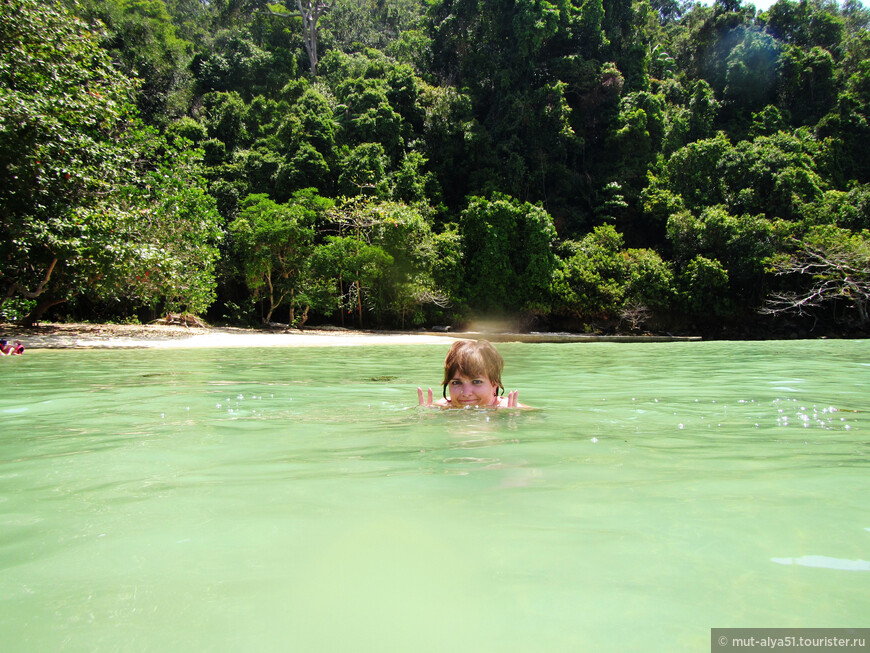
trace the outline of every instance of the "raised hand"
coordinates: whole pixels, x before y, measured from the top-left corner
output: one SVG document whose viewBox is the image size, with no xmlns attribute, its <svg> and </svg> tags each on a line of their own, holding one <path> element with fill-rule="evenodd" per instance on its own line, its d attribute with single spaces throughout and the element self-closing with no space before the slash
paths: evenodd
<svg viewBox="0 0 870 653">
<path fill-rule="evenodd" d="M 422 388 L 418 386 L 418 397 L 420 406 L 433 406 L 433 392 L 431 388 L 428 389 L 428 393 L 424 401 L 424 392 Z"/>
<path fill-rule="evenodd" d="M 512 391 L 508 393 L 507 402 L 507 407 L 511 408 L 518 407 L 518 391 Z"/>
</svg>

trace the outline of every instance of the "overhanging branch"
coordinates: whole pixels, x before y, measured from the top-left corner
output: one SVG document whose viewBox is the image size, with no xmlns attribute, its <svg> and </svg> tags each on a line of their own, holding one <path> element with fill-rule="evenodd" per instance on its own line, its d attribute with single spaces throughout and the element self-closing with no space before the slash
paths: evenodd
<svg viewBox="0 0 870 653">
<path fill-rule="evenodd" d="M 864 247 L 847 240 L 827 246 L 798 241 L 798 250 L 794 255 L 775 263 L 773 271 L 778 276 L 796 276 L 808 281 L 804 290 L 773 293 L 769 296 L 760 312 L 766 314 L 792 313 L 802 315 L 809 311 L 837 301 L 846 301 L 857 309 L 862 324 L 868 323 L 868 307 L 870 303 L 870 264 Z"/>
</svg>

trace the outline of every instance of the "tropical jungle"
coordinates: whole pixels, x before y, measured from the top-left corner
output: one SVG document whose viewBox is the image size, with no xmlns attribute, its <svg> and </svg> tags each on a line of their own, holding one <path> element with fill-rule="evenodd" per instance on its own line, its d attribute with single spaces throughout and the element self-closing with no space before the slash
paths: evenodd
<svg viewBox="0 0 870 653">
<path fill-rule="evenodd" d="M 698 333 L 722 337 L 866 335 L 870 330 L 870 13 L 858 0 L 780 0 L 763 11 L 739 0 L 703 4 L 674 0 L 302 0 L 280 4 L 259 0 L 1 0 L 0 5 L 0 321 L 149 321 L 172 312 L 235 325 L 330 325 L 369 329 L 460 327 L 482 318 L 508 318 L 521 330 Z"/>
</svg>

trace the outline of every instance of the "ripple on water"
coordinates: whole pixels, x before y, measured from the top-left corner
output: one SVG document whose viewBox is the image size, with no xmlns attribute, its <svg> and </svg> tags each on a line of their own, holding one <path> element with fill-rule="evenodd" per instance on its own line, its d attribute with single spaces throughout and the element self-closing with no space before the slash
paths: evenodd
<svg viewBox="0 0 870 653">
<path fill-rule="evenodd" d="M 786 558 L 771 558 L 772 562 L 783 565 L 791 565 L 847 571 L 870 571 L 870 562 L 859 559 L 855 560 L 836 558 L 827 556 L 815 555 L 807 555 L 797 558 L 790 557 Z"/>
</svg>

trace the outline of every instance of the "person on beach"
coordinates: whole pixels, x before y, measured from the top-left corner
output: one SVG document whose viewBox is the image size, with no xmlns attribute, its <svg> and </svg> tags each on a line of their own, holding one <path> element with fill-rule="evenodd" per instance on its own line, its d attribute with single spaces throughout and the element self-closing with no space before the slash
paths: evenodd
<svg viewBox="0 0 870 653">
<path fill-rule="evenodd" d="M 485 340 L 463 340 L 453 343 L 446 357 L 442 390 L 442 399 L 433 402 L 433 393 L 431 387 L 425 395 L 422 388 L 418 387 L 419 406 L 434 406 L 446 408 L 460 408 L 469 406 L 499 408 L 522 408 L 527 407 L 518 403 L 518 391 L 510 391 L 506 397 L 498 394 L 505 391 L 500 378 L 505 361 L 492 344 Z"/>
<path fill-rule="evenodd" d="M 7 344 L 7 340 L 3 339 L 0 339 L 0 355 L 6 356 L 7 355 L 23 355 L 24 347 L 20 340 L 15 340 L 12 345 Z"/>
</svg>

